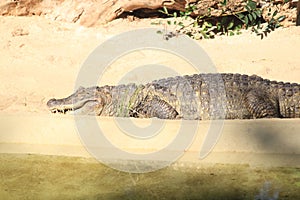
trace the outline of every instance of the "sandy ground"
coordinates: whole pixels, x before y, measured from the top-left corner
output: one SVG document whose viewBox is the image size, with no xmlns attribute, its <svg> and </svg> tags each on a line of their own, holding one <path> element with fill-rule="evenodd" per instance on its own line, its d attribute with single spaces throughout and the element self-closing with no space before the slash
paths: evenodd
<svg viewBox="0 0 300 200">
<path fill-rule="evenodd" d="M 151 20 L 142 20 L 130 22 L 125 19 L 119 19 L 105 26 L 96 28 L 85 28 L 78 25 L 52 21 L 39 17 L 0 17 L 0 25 L 1 29 L 0 36 L 0 110 L 0 114 L 13 114 L 24 115 L 32 113 L 48 113 L 46 103 L 49 98 L 56 97 L 64 97 L 72 93 L 75 81 L 82 64 L 93 50 L 104 41 L 119 33 L 130 30 L 155 26 L 150 24 Z M 266 78 L 292 82 L 300 82 L 300 61 L 299 57 L 300 35 L 300 27 L 290 27 L 285 29 L 280 29 L 270 34 L 263 40 L 253 34 L 247 33 L 237 36 L 229 37 L 223 36 L 213 40 L 202 40 L 197 43 L 207 52 L 216 66 L 219 72 L 243 73 L 260 75 Z M 134 68 L 142 63 L 149 64 L 154 60 L 156 64 L 162 64 L 183 74 L 194 73 L 187 68 L 183 68 L 178 60 L 155 52 L 140 53 L 138 58 L 134 55 L 115 63 L 101 83 L 105 84 L 113 84 L 120 80 L 128 71 L 130 67 Z M 152 78 L 157 76 L 154 71 Z"/>
</svg>

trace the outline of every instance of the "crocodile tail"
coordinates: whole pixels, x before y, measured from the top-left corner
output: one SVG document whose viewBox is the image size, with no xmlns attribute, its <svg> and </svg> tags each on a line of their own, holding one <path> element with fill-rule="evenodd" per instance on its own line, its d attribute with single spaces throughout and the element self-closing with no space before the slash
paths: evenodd
<svg viewBox="0 0 300 200">
<path fill-rule="evenodd" d="M 300 116 L 300 84 L 292 83 L 279 83 L 279 88 L 278 95 L 280 114 L 281 114 L 283 118 L 299 118 Z"/>
</svg>

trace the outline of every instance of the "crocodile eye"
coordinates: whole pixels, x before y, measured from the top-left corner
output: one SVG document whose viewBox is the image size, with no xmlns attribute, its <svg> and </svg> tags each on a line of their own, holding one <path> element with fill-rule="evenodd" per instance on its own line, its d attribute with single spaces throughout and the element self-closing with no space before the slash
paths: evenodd
<svg viewBox="0 0 300 200">
<path fill-rule="evenodd" d="M 86 89 L 82 86 L 79 86 L 79 87 L 76 92 Z"/>
</svg>

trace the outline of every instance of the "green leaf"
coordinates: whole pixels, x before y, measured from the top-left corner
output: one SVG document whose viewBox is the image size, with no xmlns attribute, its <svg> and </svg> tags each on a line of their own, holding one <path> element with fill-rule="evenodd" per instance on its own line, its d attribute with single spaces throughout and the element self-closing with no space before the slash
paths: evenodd
<svg viewBox="0 0 300 200">
<path fill-rule="evenodd" d="M 178 17 L 177 16 L 177 12 L 174 12 L 173 15 L 174 18 Z"/>
<path fill-rule="evenodd" d="M 251 14 L 248 14 L 247 16 L 249 20 L 250 24 L 252 24 L 253 19 Z"/>
<path fill-rule="evenodd" d="M 274 17 L 278 14 L 278 10 L 275 10 L 273 14 L 272 13 L 272 17 Z"/>
<path fill-rule="evenodd" d="M 248 27 L 249 21 L 248 16 L 245 16 L 244 22 Z"/>
<path fill-rule="evenodd" d="M 281 27 L 282 26 L 278 23 L 277 23 L 274 28 L 274 29 L 277 28 Z"/>
<path fill-rule="evenodd" d="M 199 22 L 195 21 L 194 20 L 193 27 L 198 27 L 198 23 Z"/>
<path fill-rule="evenodd" d="M 205 22 L 207 27 L 211 28 L 213 26 L 212 23 Z"/>
<path fill-rule="evenodd" d="M 261 17 L 261 13 L 262 14 L 261 10 L 258 10 L 253 13 L 255 13 L 257 17 Z"/>
<path fill-rule="evenodd" d="M 193 12 L 197 10 L 197 6 L 195 4 L 192 8 Z"/>
<path fill-rule="evenodd" d="M 257 23 L 257 27 L 258 29 L 262 29 L 261 22 L 261 21 L 260 19 Z"/>
<path fill-rule="evenodd" d="M 256 8 L 256 2 L 255 2 L 251 0 L 249 0 L 247 4 L 247 7 L 248 5 L 251 10 L 257 9 Z"/>
<path fill-rule="evenodd" d="M 186 13 L 185 11 L 185 16 L 190 16 L 192 12 L 191 11 L 187 11 Z"/>
<path fill-rule="evenodd" d="M 243 20 L 245 16 L 244 14 L 240 13 L 236 14 L 236 16 L 241 20 Z"/>
<path fill-rule="evenodd" d="M 242 29 L 242 26 L 240 25 L 238 25 L 233 28 L 235 29 L 233 30 L 238 31 Z"/>
<path fill-rule="evenodd" d="M 204 38 L 207 39 L 209 38 L 205 32 L 201 32 Z"/>
<path fill-rule="evenodd" d="M 287 16 L 283 15 L 279 17 L 278 17 L 277 21 L 280 22 L 281 22 L 287 18 L 285 17 Z"/>
<path fill-rule="evenodd" d="M 252 13 L 251 13 L 253 20 L 256 20 L 257 18 L 257 16 L 255 12 L 254 12 Z"/>
<path fill-rule="evenodd" d="M 248 12 L 249 12 L 250 14 L 251 10 L 250 6 L 246 5 L 245 7 Z"/>
<path fill-rule="evenodd" d="M 160 34 L 164 33 L 163 32 L 159 30 L 155 33 Z"/>
<path fill-rule="evenodd" d="M 217 26 L 217 31 L 220 31 L 221 29 L 221 24 L 219 22 L 215 25 Z"/>
<path fill-rule="evenodd" d="M 232 29 L 233 25 L 234 27 L 234 22 L 232 21 L 228 24 L 227 29 Z"/>
</svg>

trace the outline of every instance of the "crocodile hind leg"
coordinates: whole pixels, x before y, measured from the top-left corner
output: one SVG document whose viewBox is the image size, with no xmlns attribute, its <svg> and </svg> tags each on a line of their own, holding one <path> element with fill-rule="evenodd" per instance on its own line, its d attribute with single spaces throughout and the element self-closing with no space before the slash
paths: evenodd
<svg viewBox="0 0 300 200">
<path fill-rule="evenodd" d="M 161 99 L 157 96 L 154 96 L 154 97 L 147 99 L 142 103 L 141 103 L 133 110 L 131 112 L 130 116 L 140 118 L 150 118 L 155 117 L 163 119 L 176 119 L 178 115 L 178 113 L 170 104 L 165 101 Z"/>
<path fill-rule="evenodd" d="M 253 118 L 271 118 L 280 117 L 278 103 L 278 101 L 270 99 L 274 99 L 266 92 L 261 89 L 257 88 L 248 92 L 246 96 L 246 105 L 248 110 L 253 116 Z"/>
</svg>

